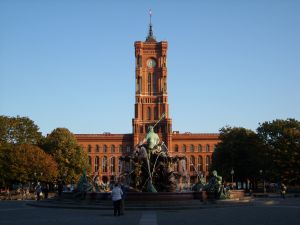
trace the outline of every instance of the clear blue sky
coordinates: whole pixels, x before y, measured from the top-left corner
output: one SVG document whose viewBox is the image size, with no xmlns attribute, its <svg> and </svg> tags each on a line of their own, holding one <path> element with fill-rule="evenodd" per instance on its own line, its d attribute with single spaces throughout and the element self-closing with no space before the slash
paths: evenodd
<svg viewBox="0 0 300 225">
<path fill-rule="evenodd" d="M 0 114 L 10 116 L 27 116 L 33 120 L 44 134 L 49 133 L 57 127 L 65 127 L 76 133 L 132 133 L 131 119 L 134 115 L 135 68 L 134 61 L 134 41 L 144 41 L 147 34 L 149 20 L 148 11 L 151 7 L 154 33 L 158 41 L 167 40 L 169 44 L 168 57 L 168 89 L 170 109 L 170 115 L 173 120 L 173 129 L 183 132 L 208 133 L 216 132 L 225 125 L 240 126 L 255 130 L 260 122 L 290 118 L 300 120 L 300 0 L 250 0 L 188 1 L 160 0 L 144 1 L 56 0 L 50 1 L 26 0 L 0 0 Z"/>
</svg>

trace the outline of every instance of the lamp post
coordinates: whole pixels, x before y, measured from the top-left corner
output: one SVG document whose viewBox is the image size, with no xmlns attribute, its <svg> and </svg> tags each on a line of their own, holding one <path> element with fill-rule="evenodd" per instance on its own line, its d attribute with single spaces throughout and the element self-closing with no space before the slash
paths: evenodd
<svg viewBox="0 0 300 225">
<path fill-rule="evenodd" d="M 232 177 L 231 181 L 233 185 L 233 179 L 234 171 L 232 167 L 230 174 L 231 172 L 231 179 Z"/>
<path fill-rule="evenodd" d="M 38 173 L 34 172 L 35 181 L 37 181 L 37 174 Z"/>
<path fill-rule="evenodd" d="M 261 169 L 259 170 L 262 180 L 263 178 L 263 192 L 265 193 L 266 192 L 265 185 L 265 181 L 263 173 L 263 170 Z"/>
</svg>

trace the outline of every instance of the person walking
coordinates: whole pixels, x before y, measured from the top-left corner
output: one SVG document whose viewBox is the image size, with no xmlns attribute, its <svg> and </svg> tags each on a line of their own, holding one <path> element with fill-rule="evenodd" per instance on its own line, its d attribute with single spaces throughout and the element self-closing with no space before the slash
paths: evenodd
<svg viewBox="0 0 300 225">
<path fill-rule="evenodd" d="M 111 195 L 113 203 L 114 211 L 114 216 L 120 216 L 120 211 L 123 192 L 122 191 L 118 184 L 119 183 L 115 183 L 115 184 L 112 190 Z"/>
</svg>

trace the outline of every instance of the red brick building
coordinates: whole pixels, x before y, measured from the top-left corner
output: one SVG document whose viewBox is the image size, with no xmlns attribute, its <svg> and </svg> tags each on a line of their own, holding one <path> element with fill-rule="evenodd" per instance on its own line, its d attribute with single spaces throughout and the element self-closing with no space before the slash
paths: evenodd
<svg viewBox="0 0 300 225">
<path fill-rule="evenodd" d="M 140 41 L 135 41 L 135 63 L 136 67 L 135 74 L 135 79 L 136 87 L 135 94 L 134 117 L 132 120 L 132 134 L 112 134 L 108 133 L 100 134 L 76 134 L 76 138 L 88 154 L 93 173 L 97 173 L 102 180 L 112 180 L 118 177 L 122 172 L 130 170 L 130 165 L 126 164 L 119 159 L 119 157 L 131 154 L 136 145 L 146 136 L 149 126 L 155 124 L 160 118 L 163 113 L 166 116 L 155 126 L 155 130 L 167 147 L 170 155 L 185 155 L 187 159 L 185 165 L 180 164 L 175 168 L 180 172 L 187 174 L 192 182 L 199 174 L 208 175 L 208 171 L 211 161 L 211 156 L 218 141 L 218 134 L 206 134 L 180 133 L 177 131 L 172 131 L 172 120 L 169 115 L 169 111 L 167 85 L 167 57 L 168 41 L 157 42 L 153 35 L 151 21 L 147 38 L 144 42 Z"/>
</svg>

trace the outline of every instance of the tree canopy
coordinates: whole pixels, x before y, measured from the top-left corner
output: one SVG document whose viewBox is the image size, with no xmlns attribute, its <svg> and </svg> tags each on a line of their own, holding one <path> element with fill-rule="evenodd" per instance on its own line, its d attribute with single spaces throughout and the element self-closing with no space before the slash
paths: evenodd
<svg viewBox="0 0 300 225">
<path fill-rule="evenodd" d="M 216 170 L 222 174 L 227 181 L 231 179 L 231 170 L 233 169 L 235 178 L 240 181 L 245 181 L 248 179 L 254 179 L 257 177 L 262 166 L 260 159 L 263 152 L 262 143 L 256 133 L 250 130 L 244 128 L 236 127 L 225 127 L 220 130 L 220 143 L 216 147 L 215 151 L 212 158 L 212 169 Z"/>
<path fill-rule="evenodd" d="M 15 145 L 7 144 L 0 147 L 0 178 L 2 181 L 2 183 L 11 183 L 16 182 L 25 183 L 33 181 L 51 182 L 55 181 L 58 173 L 57 169 L 57 165 L 52 156 L 49 155 L 43 151 L 43 150 L 36 146 L 28 144 Z"/>
<path fill-rule="evenodd" d="M 50 133 L 45 139 L 44 148 L 47 152 L 53 156 L 58 165 L 59 174 L 59 178 L 61 181 L 70 182 L 73 180 L 76 181 L 85 169 L 87 172 L 90 168 L 88 162 L 88 158 L 87 153 L 85 153 L 80 145 L 78 145 L 77 141 L 74 135 L 68 129 L 64 128 L 57 128 Z"/>
<path fill-rule="evenodd" d="M 42 139 L 42 135 L 40 131 L 39 133 L 39 128 L 32 120 L 27 117 L 9 117 L 0 115 L 0 144 L 10 143 L 13 144 L 38 144 L 41 139 Z"/>
<path fill-rule="evenodd" d="M 260 125 L 257 130 L 258 134 L 263 141 L 266 147 L 264 158 L 265 171 L 267 176 L 276 181 L 281 181 L 291 183 L 300 183 L 300 122 L 294 119 L 280 120 L 278 119 L 271 122 L 265 122 Z"/>
</svg>

